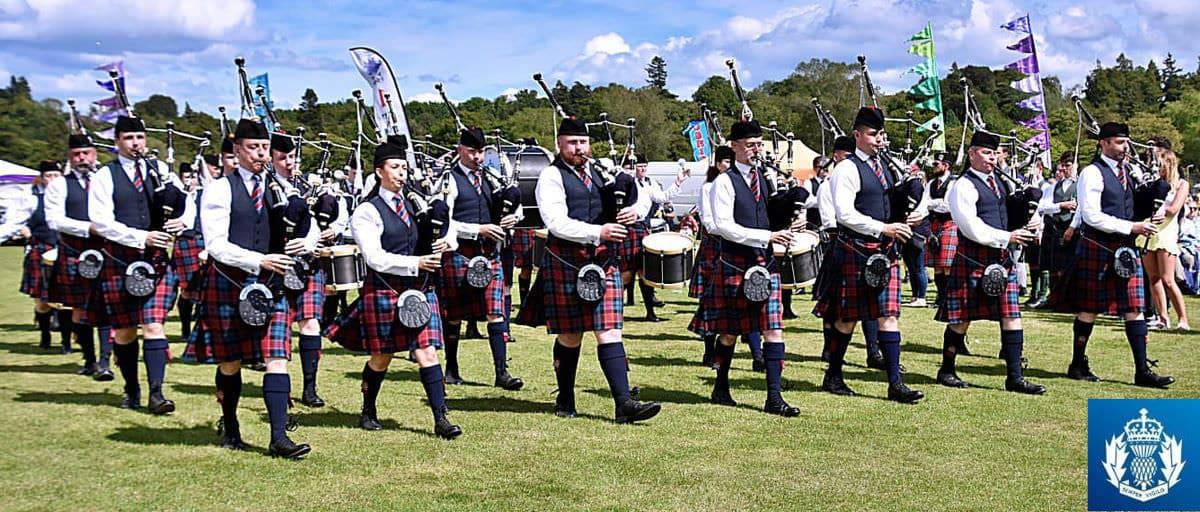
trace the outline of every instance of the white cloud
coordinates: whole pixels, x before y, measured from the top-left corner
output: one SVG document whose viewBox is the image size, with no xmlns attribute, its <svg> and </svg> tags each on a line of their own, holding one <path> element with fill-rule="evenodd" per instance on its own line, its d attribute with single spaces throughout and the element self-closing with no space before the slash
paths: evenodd
<svg viewBox="0 0 1200 512">
<path fill-rule="evenodd" d="M 205 0 L 179 0 L 168 2 L 152 0 L 91 0 L 84 5 L 70 0 L 8 0 L 2 12 L 7 21 L 0 25 L 0 40 L 27 41 L 96 41 L 102 43 L 117 37 L 154 43 L 156 39 L 166 37 L 206 41 L 245 39 L 255 26 L 255 6 L 251 0 L 228 0 L 217 2 Z"/>
<path fill-rule="evenodd" d="M 405 98 L 405 101 L 430 102 L 441 103 L 441 99 L 438 93 L 434 92 L 422 92 Z M 452 102 L 458 103 L 457 102 L 452 100 Z"/>
<path fill-rule="evenodd" d="M 586 44 L 583 55 L 588 56 L 606 54 L 610 55 L 630 52 L 630 47 L 621 36 L 614 32 L 591 38 Z"/>
</svg>

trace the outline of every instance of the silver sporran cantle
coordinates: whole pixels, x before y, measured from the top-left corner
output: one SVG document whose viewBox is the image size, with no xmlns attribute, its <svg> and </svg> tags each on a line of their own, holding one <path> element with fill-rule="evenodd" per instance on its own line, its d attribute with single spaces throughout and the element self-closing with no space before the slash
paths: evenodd
<svg viewBox="0 0 1200 512">
<path fill-rule="evenodd" d="M 744 272 L 742 285 L 744 297 L 748 300 L 755 303 L 760 303 L 765 301 L 770 297 L 771 291 L 771 276 L 769 271 L 764 267 L 760 265 L 755 265 Z"/>
<path fill-rule="evenodd" d="M 1123 279 L 1130 279 L 1137 273 L 1139 257 L 1137 250 L 1130 247 L 1120 247 L 1114 253 L 1113 267 L 1116 274 Z"/>
<path fill-rule="evenodd" d="M 468 261 L 467 266 L 466 279 L 468 284 L 473 287 L 482 289 L 490 285 L 494 278 L 494 276 L 489 259 L 483 256 L 475 256 Z"/>
<path fill-rule="evenodd" d="M 416 290 L 407 290 L 399 294 L 397 305 L 397 318 L 401 325 L 410 329 L 419 329 L 423 328 L 428 324 L 432 317 L 433 312 L 427 296 L 424 292 Z"/>
<path fill-rule="evenodd" d="M 864 281 L 869 287 L 879 289 L 886 287 L 890 283 L 891 275 L 891 261 L 888 256 L 882 253 L 875 253 L 867 258 L 862 272 Z"/>
<path fill-rule="evenodd" d="M 603 297 L 605 290 L 606 273 L 603 268 L 595 264 L 588 264 L 579 269 L 577 274 L 576 287 L 577 296 L 583 301 L 592 303 L 600 301 Z"/>
<path fill-rule="evenodd" d="M 994 263 L 989 265 L 984 269 L 980 281 L 980 285 L 985 295 L 992 297 L 996 297 L 1003 293 L 1007 285 L 1008 279 L 1008 272 L 1006 268 L 999 264 Z"/>
<path fill-rule="evenodd" d="M 78 272 L 80 276 L 90 280 L 98 278 L 104 263 L 104 256 L 101 252 L 94 249 L 91 249 L 81 252 L 78 262 Z"/>
<path fill-rule="evenodd" d="M 154 293 L 157 282 L 157 273 L 152 265 L 144 261 L 137 261 L 127 266 L 124 277 L 124 287 L 129 294 L 135 297 L 141 298 L 149 296 Z"/>
<path fill-rule="evenodd" d="M 267 325 L 275 309 L 275 299 L 270 289 L 261 283 L 253 283 L 242 288 L 239 295 L 238 308 L 239 317 L 247 325 L 253 327 L 261 327 Z"/>
</svg>

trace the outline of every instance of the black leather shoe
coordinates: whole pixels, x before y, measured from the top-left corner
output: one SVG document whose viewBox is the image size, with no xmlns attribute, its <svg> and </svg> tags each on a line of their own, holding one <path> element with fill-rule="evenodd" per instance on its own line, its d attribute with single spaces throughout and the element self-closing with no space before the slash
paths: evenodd
<svg viewBox="0 0 1200 512">
<path fill-rule="evenodd" d="M 822 385 L 823 390 L 835 395 L 844 396 L 854 396 L 856 393 L 845 384 L 843 376 L 839 373 L 836 374 L 827 370 L 824 377 Z"/>
<path fill-rule="evenodd" d="M 522 389 L 524 383 L 521 379 L 512 376 L 506 371 L 496 376 L 495 382 L 495 386 L 508 391 L 516 391 Z"/>
<path fill-rule="evenodd" d="M 765 372 L 765 360 L 761 358 L 754 358 L 752 364 L 752 370 L 755 372 Z"/>
<path fill-rule="evenodd" d="M 729 406 L 732 407 L 737 405 L 737 403 L 732 397 L 729 390 L 727 389 L 714 389 L 710 396 L 710 402 L 717 405 Z"/>
<path fill-rule="evenodd" d="M 128 392 L 127 390 L 119 407 L 123 409 L 137 410 L 141 408 L 140 399 L 140 391 Z"/>
<path fill-rule="evenodd" d="M 562 418 L 575 418 L 577 414 L 573 397 L 569 401 L 564 399 L 562 394 L 560 393 L 559 398 L 556 400 L 554 412 L 555 416 Z"/>
<path fill-rule="evenodd" d="M 444 415 L 435 420 L 435 434 L 445 439 L 453 439 L 459 436 L 463 433 L 462 429 L 458 426 L 451 423 Z"/>
<path fill-rule="evenodd" d="M 661 317 L 656 314 L 650 314 L 645 317 L 645 321 L 650 322 L 665 322 L 670 320 L 666 318 Z"/>
<path fill-rule="evenodd" d="M 376 431 L 382 429 L 382 426 L 378 419 L 371 415 L 364 412 L 360 416 L 360 421 L 359 426 L 363 429 L 369 431 Z"/>
<path fill-rule="evenodd" d="M 1135 385 L 1145 387 L 1161 388 L 1164 389 L 1174 383 L 1175 379 L 1170 376 L 1159 376 L 1148 366 L 1135 374 Z"/>
<path fill-rule="evenodd" d="M 665 307 L 665 302 L 662 301 L 656 298 L 654 298 L 652 303 L 653 307 L 658 308 L 660 308 Z"/>
<path fill-rule="evenodd" d="M 73 353 L 72 352 L 72 348 L 68 345 L 63 345 L 61 349 L 61 353 L 65 355 Z"/>
<path fill-rule="evenodd" d="M 867 367 L 878 370 L 886 371 L 887 367 L 886 361 L 880 351 L 867 356 L 866 363 Z"/>
<path fill-rule="evenodd" d="M 269 446 L 268 455 L 275 457 L 280 457 L 290 459 L 299 459 L 311 452 L 311 447 L 307 444 L 297 444 L 285 436 L 277 441 L 272 441 Z"/>
<path fill-rule="evenodd" d="M 465 330 L 464 334 L 462 339 L 483 339 L 484 337 L 479 330 L 478 325 L 474 322 L 470 322 Z"/>
<path fill-rule="evenodd" d="M 1035 384 L 1028 381 L 1021 377 L 1015 379 L 1010 377 L 1006 379 L 1005 386 L 1005 390 L 1024 394 L 1037 395 L 1045 394 L 1046 390 L 1045 386 L 1039 384 Z"/>
<path fill-rule="evenodd" d="M 94 380 L 101 382 L 106 382 L 114 380 L 115 377 L 111 369 L 107 368 L 100 368 L 94 376 L 93 375 Z"/>
<path fill-rule="evenodd" d="M 446 372 L 444 376 L 444 380 L 445 384 L 450 385 L 460 385 L 464 383 L 464 381 L 458 373 L 456 369 L 455 371 L 451 372 Z"/>
<path fill-rule="evenodd" d="M 305 389 L 300 400 L 300 403 L 308 407 L 317 408 L 324 407 L 326 404 L 322 398 L 318 396 L 315 389 Z"/>
<path fill-rule="evenodd" d="M 175 411 L 175 403 L 171 400 L 164 398 L 161 393 L 152 393 L 149 398 L 148 405 L 148 411 L 155 415 L 164 415 Z"/>
<path fill-rule="evenodd" d="M 95 364 L 84 364 L 81 368 L 77 370 L 76 374 L 84 376 L 92 376 L 96 374 L 98 370 Z"/>
<path fill-rule="evenodd" d="M 1080 360 L 1072 362 L 1068 368 L 1067 372 L 1067 376 L 1072 379 L 1093 382 L 1098 382 L 1102 380 L 1101 378 L 1092 373 L 1087 356 L 1083 356 Z"/>
<path fill-rule="evenodd" d="M 630 399 L 615 407 L 615 421 L 618 423 L 630 423 L 647 420 L 657 415 L 661 410 L 661 405 L 656 402 L 642 402 Z"/>
<path fill-rule="evenodd" d="M 238 423 L 234 422 L 226 422 L 222 421 L 218 429 L 222 438 L 219 447 L 237 451 L 243 451 L 247 449 L 247 445 L 240 436 L 240 429 Z"/>
<path fill-rule="evenodd" d="M 256 362 L 249 365 L 249 369 L 253 371 L 260 372 L 265 372 L 267 368 L 265 362 Z"/>
<path fill-rule="evenodd" d="M 792 406 L 785 401 L 781 399 L 773 401 L 768 399 L 764 405 L 763 409 L 765 413 L 787 417 L 794 417 L 800 414 L 799 408 Z"/>
<path fill-rule="evenodd" d="M 924 394 L 922 392 L 908 388 L 904 383 L 900 383 L 893 386 L 889 386 L 888 391 L 888 399 L 894 401 L 901 403 L 915 403 L 923 398 Z"/>
<path fill-rule="evenodd" d="M 955 371 L 951 370 L 939 370 L 936 377 L 936 381 L 941 385 L 954 388 L 966 388 L 970 386 L 967 382 L 958 377 Z"/>
<path fill-rule="evenodd" d="M 1044 309 L 1047 303 L 1047 298 L 1042 297 L 1033 301 L 1026 306 L 1030 309 Z"/>
</svg>

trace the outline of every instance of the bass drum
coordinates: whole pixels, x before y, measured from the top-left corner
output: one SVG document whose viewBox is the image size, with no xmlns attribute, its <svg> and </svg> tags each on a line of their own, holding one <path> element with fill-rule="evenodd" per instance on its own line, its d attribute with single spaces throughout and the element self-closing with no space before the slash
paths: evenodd
<svg viewBox="0 0 1200 512">
<path fill-rule="evenodd" d="M 819 260 L 818 247 L 820 239 L 818 234 L 808 231 L 796 233 L 796 240 L 789 246 L 785 247 L 777 244 L 773 245 L 774 249 L 774 260 L 780 276 L 782 288 L 791 290 L 808 287 L 815 283 L 820 264 Z"/>
<path fill-rule="evenodd" d="M 688 236 L 672 232 L 651 233 L 643 239 L 642 264 L 645 283 L 656 288 L 682 288 L 690 278 L 692 273 L 694 240 Z"/>
<path fill-rule="evenodd" d="M 548 230 L 543 228 L 534 231 L 535 236 L 531 253 L 532 263 L 535 267 L 540 267 L 542 264 L 542 259 L 545 255 Z"/>
<path fill-rule="evenodd" d="M 538 208 L 535 194 L 536 184 L 541 171 L 552 163 L 554 157 L 552 153 L 546 149 L 535 145 L 521 147 L 512 145 L 500 145 L 501 155 L 497 155 L 496 160 L 500 161 L 507 160 L 512 166 L 512 172 L 519 173 L 519 187 L 521 191 L 523 217 L 515 227 L 519 228 L 530 228 L 539 229 L 545 227 Z"/>
</svg>

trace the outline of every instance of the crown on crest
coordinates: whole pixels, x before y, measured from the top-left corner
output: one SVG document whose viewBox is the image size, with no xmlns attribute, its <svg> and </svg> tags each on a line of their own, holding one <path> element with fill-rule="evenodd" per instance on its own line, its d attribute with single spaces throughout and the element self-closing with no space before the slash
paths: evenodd
<svg viewBox="0 0 1200 512">
<path fill-rule="evenodd" d="M 1163 430 L 1162 424 L 1158 420 L 1147 417 L 1148 410 L 1143 408 L 1139 411 L 1141 416 L 1127 422 L 1124 429 L 1126 440 L 1133 443 L 1156 443 L 1160 442 Z"/>
</svg>

